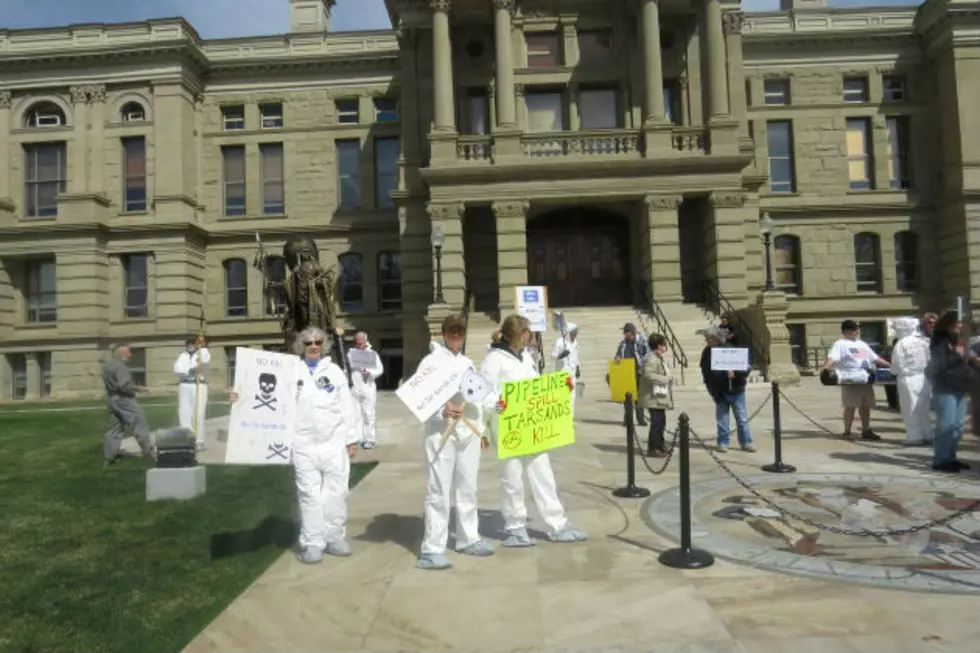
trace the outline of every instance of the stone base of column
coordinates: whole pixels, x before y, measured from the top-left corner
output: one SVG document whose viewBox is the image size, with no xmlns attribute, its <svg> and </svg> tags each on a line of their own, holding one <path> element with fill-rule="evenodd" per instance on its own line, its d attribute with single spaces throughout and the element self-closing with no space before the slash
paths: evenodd
<svg viewBox="0 0 980 653">
<path fill-rule="evenodd" d="M 710 153 L 717 155 L 735 155 L 739 154 L 739 145 L 738 132 L 739 122 L 726 115 L 727 116 L 714 116 L 709 120 L 710 144 Z"/>
<path fill-rule="evenodd" d="M 786 321 L 789 305 L 784 292 L 779 291 L 769 291 L 759 293 L 756 300 L 756 307 L 761 313 L 766 332 L 763 336 L 768 340 L 768 356 L 769 364 L 766 370 L 766 379 L 771 382 L 777 382 L 783 385 L 798 385 L 800 381 L 799 369 L 793 363 Z"/>
<path fill-rule="evenodd" d="M 644 147 L 644 154 L 645 158 L 662 157 L 668 155 L 674 152 L 672 137 L 673 125 L 667 121 L 655 121 L 651 120 L 643 123 Z"/>
<path fill-rule="evenodd" d="M 493 159 L 495 164 L 503 164 L 524 163 L 524 154 L 521 139 L 522 132 L 517 128 L 505 127 L 493 132 Z"/>
<path fill-rule="evenodd" d="M 428 136 L 431 152 L 430 166 L 434 168 L 437 167 L 448 167 L 457 165 L 457 146 L 458 134 L 454 131 L 433 131 Z"/>
<path fill-rule="evenodd" d="M 58 211 L 57 222 L 70 222 L 81 223 L 104 222 L 108 219 L 108 208 L 111 204 L 111 200 L 103 193 L 66 193 L 57 196 Z"/>
</svg>

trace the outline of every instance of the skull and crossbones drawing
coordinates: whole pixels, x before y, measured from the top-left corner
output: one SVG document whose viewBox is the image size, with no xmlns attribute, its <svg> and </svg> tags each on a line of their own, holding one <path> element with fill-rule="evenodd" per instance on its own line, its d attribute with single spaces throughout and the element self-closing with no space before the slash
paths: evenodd
<svg viewBox="0 0 980 653">
<path fill-rule="evenodd" d="M 258 392 L 255 396 L 256 403 L 253 407 L 254 410 L 264 407 L 274 412 L 276 411 L 277 398 L 274 395 L 277 385 L 277 378 L 274 374 L 268 373 L 261 373 L 258 379 Z"/>
</svg>

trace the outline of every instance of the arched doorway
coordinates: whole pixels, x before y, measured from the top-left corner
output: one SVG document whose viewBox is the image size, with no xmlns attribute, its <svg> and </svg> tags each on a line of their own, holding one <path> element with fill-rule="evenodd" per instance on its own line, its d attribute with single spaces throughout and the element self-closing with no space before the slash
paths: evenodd
<svg viewBox="0 0 980 653">
<path fill-rule="evenodd" d="M 591 208 L 573 207 L 550 212 L 529 221 L 527 229 L 528 275 L 530 284 L 547 286 L 549 290 L 549 304 L 556 307 L 625 305 L 632 303 L 632 289 L 630 279 L 629 223 L 627 219 L 615 213 Z"/>
</svg>

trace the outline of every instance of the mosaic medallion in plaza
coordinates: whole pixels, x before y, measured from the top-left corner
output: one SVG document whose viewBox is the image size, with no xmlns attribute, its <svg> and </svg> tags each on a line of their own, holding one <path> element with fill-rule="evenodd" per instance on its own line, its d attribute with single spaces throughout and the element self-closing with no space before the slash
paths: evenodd
<svg viewBox="0 0 980 653">
<path fill-rule="evenodd" d="M 693 545 L 728 560 L 778 572 L 902 589 L 938 592 L 980 594 L 980 484 L 941 478 L 842 474 L 759 475 L 742 479 L 776 506 L 759 500 L 730 478 L 691 484 Z M 679 495 L 677 488 L 653 496 L 643 508 L 644 519 L 653 530 L 678 541 L 680 536 Z M 908 528 L 925 523 L 931 526 L 909 534 Z M 813 523 L 808 524 L 786 515 L 788 511 Z"/>
</svg>

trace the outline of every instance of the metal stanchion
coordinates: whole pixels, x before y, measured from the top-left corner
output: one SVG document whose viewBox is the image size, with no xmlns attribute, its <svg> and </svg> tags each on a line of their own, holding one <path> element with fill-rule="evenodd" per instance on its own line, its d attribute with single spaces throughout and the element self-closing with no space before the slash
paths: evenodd
<svg viewBox="0 0 980 653">
<path fill-rule="evenodd" d="M 614 496 L 622 498 L 643 498 L 651 495 L 649 490 L 635 485 L 635 413 L 634 400 L 631 393 L 626 393 L 624 405 L 625 411 L 627 446 L 627 486 L 613 490 Z"/>
<path fill-rule="evenodd" d="M 780 390 L 778 382 L 773 381 L 771 385 L 773 413 L 773 428 L 774 450 L 775 458 L 772 464 L 762 465 L 761 470 L 772 473 L 791 473 L 796 472 L 795 466 L 785 464 L 782 459 L 781 425 L 780 402 Z"/>
<path fill-rule="evenodd" d="M 691 544 L 690 458 L 690 431 L 689 418 L 686 413 L 682 413 L 679 418 L 678 429 L 678 445 L 680 449 L 680 503 L 681 543 L 680 547 L 663 552 L 659 557 L 659 561 L 666 566 L 682 569 L 697 569 L 709 567 L 714 563 L 714 557 L 708 552 L 693 548 Z"/>
</svg>

